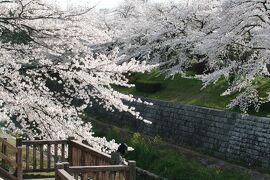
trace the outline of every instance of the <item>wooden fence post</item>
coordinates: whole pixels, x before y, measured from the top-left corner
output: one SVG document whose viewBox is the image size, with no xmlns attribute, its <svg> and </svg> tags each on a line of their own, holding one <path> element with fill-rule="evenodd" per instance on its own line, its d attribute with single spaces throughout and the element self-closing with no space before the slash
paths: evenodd
<svg viewBox="0 0 270 180">
<path fill-rule="evenodd" d="M 136 161 L 128 161 L 129 171 L 129 180 L 136 180 Z"/>
<path fill-rule="evenodd" d="M 18 147 L 22 146 L 22 138 L 20 137 L 18 138 L 16 138 L 16 147 Z"/>
<path fill-rule="evenodd" d="M 17 166 L 16 170 L 17 172 L 17 176 L 18 180 L 22 180 L 23 178 L 23 173 L 22 162 L 23 164 L 22 159 L 22 138 L 16 138 L 16 145 L 17 149 L 16 160 Z"/>
<path fill-rule="evenodd" d="M 69 163 L 68 162 L 64 162 L 62 163 L 65 171 L 69 172 Z"/>
<path fill-rule="evenodd" d="M 68 140 L 68 161 L 70 165 L 73 165 L 72 154 L 72 145 L 71 141 L 75 139 L 74 137 L 69 137 Z"/>
<path fill-rule="evenodd" d="M 23 175 L 22 160 L 22 146 L 18 147 L 17 148 L 17 161 L 16 159 L 17 163 L 17 176 L 18 180 L 22 180 L 23 179 Z"/>
<path fill-rule="evenodd" d="M 2 143 L 2 149 L 1 150 L 4 155 L 7 155 L 7 148 L 6 144 Z M 6 163 L 4 159 L 2 159 L 2 166 L 5 170 L 6 167 Z M 6 141 L 7 141 L 7 138 L 2 138 Z"/>
<path fill-rule="evenodd" d="M 56 163 L 55 172 L 55 180 L 59 180 L 60 178 L 58 175 L 58 170 L 60 169 L 64 169 L 64 167 L 63 163 Z"/>
</svg>

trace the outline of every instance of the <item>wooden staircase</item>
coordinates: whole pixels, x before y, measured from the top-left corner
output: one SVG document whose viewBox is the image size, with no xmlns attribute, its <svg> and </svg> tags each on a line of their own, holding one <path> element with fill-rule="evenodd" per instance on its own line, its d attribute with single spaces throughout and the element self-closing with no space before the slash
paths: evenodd
<svg viewBox="0 0 270 180">
<path fill-rule="evenodd" d="M 90 179 L 97 180 L 111 180 L 117 178 L 120 180 L 136 180 L 136 161 L 129 161 L 127 165 L 110 165 L 110 157 L 109 155 L 98 151 L 72 138 L 68 138 L 67 140 L 43 140 L 25 141 L 21 139 L 16 139 L 16 146 L 12 145 L 5 138 L 0 138 L 0 142 L 2 145 L 0 156 L 1 161 L 0 172 L 0 177 L 12 180 L 23 180 L 23 174 L 31 172 L 55 172 L 55 180 L 86 180 Z M 8 164 L 16 171 L 10 173 L 7 168 L 4 167 Z M 13 154 L 13 158 L 9 156 Z"/>
</svg>

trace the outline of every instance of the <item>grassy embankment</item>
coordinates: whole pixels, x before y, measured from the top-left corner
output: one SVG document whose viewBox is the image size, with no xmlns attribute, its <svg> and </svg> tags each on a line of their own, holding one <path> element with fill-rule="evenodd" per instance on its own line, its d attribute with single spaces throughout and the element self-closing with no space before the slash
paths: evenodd
<svg viewBox="0 0 270 180">
<path fill-rule="evenodd" d="M 136 150 L 128 153 L 128 159 L 136 160 L 137 166 L 147 170 L 165 178 L 176 180 L 247 180 L 251 179 L 248 175 L 244 175 L 236 170 L 226 170 L 218 168 L 209 168 L 204 165 L 198 161 L 189 158 L 182 154 L 178 151 L 174 149 L 164 145 L 159 137 L 151 138 L 147 137 L 143 137 L 138 133 L 134 133 L 130 136 L 130 132 L 123 133 L 123 130 L 116 127 L 112 128 L 114 129 L 106 130 L 103 128 L 95 128 L 94 131 L 96 135 L 101 137 L 104 136 L 108 139 L 114 139 L 118 142 L 124 142 L 131 146 Z"/>
<path fill-rule="evenodd" d="M 251 178 L 236 171 L 232 171 L 215 168 L 208 168 L 203 165 L 199 162 L 188 158 L 183 155 L 175 150 L 171 148 L 165 147 L 159 137 L 151 138 L 142 137 L 139 133 L 134 133 L 132 136 L 128 135 L 123 135 L 120 129 L 116 127 L 109 131 L 102 129 L 94 129 L 96 136 L 102 137 L 103 135 L 109 139 L 114 139 L 118 142 L 125 142 L 130 146 L 134 147 L 134 151 L 129 153 L 127 158 L 136 160 L 138 166 L 155 173 L 159 175 L 171 179 L 178 180 L 229 180 L 248 180 Z M 24 178 L 41 178 L 52 177 L 54 173 L 29 173 L 24 176 Z M 15 144 L 14 138 L 9 137 L 8 140 L 10 143 Z M 10 155 L 15 153 L 13 152 L 9 152 Z M 25 152 L 23 155 L 25 159 Z"/>
<path fill-rule="evenodd" d="M 173 78 L 166 78 L 162 75 L 156 72 L 152 72 L 147 74 L 137 74 L 131 77 L 131 79 L 134 83 L 138 81 L 151 82 L 160 82 L 162 86 L 162 90 L 152 93 L 138 91 L 135 87 L 133 88 L 113 87 L 117 90 L 124 93 L 156 99 L 164 100 L 173 102 L 177 103 L 195 105 L 217 109 L 221 109 L 223 110 L 227 109 L 226 107 L 230 102 L 236 95 L 236 94 L 228 96 L 219 96 L 224 92 L 228 86 L 228 82 L 224 79 L 219 80 L 216 84 L 211 85 L 203 89 L 200 89 L 203 87 L 201 81 L 194 79 L 189 79 L 183 78 L 179 75 L 177 75 Z M 261 106 L 259 112 L 256 112 L 252 109 L 248 112 L 253 115 L 270 117 L 270 103 L 266 103 Z M 267 95 L 264 93 L 270 90 L 270 79 L 266 79 L 262 80 L 259 80 L 259 93 L 263 95 Z M 239 112 L 238 108 L 233 110 Z"/>
</svg>

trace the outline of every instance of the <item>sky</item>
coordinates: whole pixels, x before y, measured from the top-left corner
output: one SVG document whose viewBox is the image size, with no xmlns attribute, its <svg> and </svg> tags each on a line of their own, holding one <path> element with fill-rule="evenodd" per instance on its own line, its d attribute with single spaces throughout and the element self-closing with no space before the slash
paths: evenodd
<svg viewBox="0 0 270 180">
<path fill-rule="evenodd" d="M 50 2 L 55 2 L 61 6 L 61 7 L 65 8 L 69 5 L 68 4 L 72 5 L 73 4 L 84 6 L 89 5 L 96 5 L 97 3 L 97 8 L 101 9 L 102 8 L 113 8 L 117 6 L 122 2 L 125 0 L 46 0 Z M 166 0 L 150 0 L 153 2 L 165 2 Z M 170 0 L 167 0 L 168 1 Z"/>
</svg>

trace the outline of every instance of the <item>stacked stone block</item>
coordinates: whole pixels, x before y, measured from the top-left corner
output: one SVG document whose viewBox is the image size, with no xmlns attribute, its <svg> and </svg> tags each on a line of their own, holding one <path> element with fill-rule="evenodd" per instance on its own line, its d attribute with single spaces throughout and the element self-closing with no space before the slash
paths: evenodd
<svg viewBox="0 0 270 180">
<path fill-rule="evenodd" d="M 250 116 L 237 113 L 187 105 L 182 105 L 163 101 L 148 99 L 143 99 L 154 104 L 153 106 L 150 106 L 138 103 L 130 104 L 133 106 L 141 113 L 141 116 L 148 120 L 152 121 L 152 124 L 146 124 L 127 113 L 115 111 L 116 112 L 108 112 L 101 108 L 95 105 L 89 110 L 102 118 L 109 120 L 113 123 L 122 126 L 127 126 L 138 132 L 153 136 L 159 135 L 163 140 L 178 145 L 198 149 L 229 161 L 238 162 L 250 166 L 255 166 L 265 168 L 270 168 L 270 118 Z"/>
</svg>

